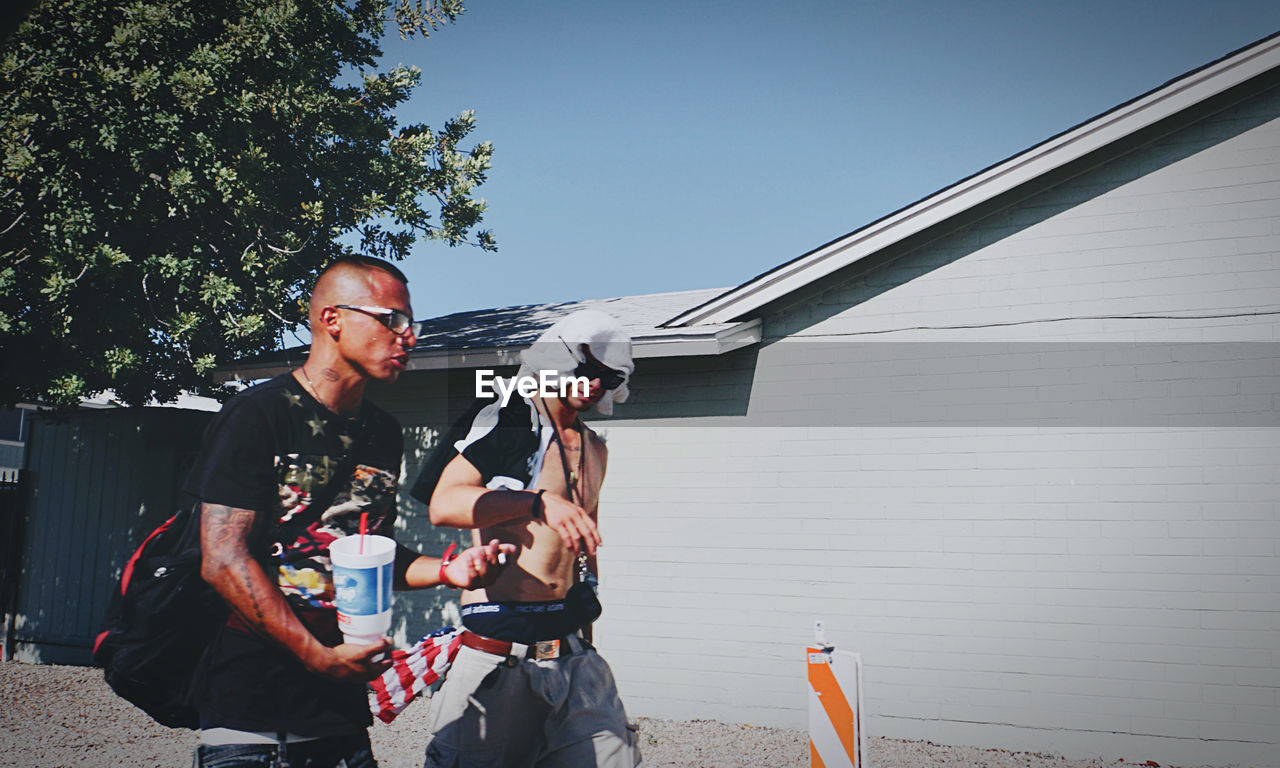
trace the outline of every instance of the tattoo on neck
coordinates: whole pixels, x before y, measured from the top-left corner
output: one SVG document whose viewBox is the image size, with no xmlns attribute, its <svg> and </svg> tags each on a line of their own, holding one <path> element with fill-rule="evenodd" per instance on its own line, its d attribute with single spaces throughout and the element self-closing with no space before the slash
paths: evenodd
<svg viewBox="0 0 1280 768">
<path fill-rule="evenodd" d="M 327 367 L 322 369 L 320 373 L 322 377 L 332 382 L 338 381 L 340 377 L 337 371 Z"/>
</svg>

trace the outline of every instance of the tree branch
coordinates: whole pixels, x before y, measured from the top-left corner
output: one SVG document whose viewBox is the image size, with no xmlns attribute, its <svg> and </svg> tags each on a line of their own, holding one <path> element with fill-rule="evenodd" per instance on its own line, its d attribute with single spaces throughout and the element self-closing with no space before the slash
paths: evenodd
<svg viewBox="0 0 1280 768">
<path fill-rule="evenodd" d="M 27 212 L 23 211 L 10 225 L 0 232 L 0 235 L 6 234 L 11 230 L 25 217 Z"/>
<path fill-rule="evenodd" d="M 142 278 L 141 284 L 147 309 L 151 314 L 154 320 L 160 325 L 166 328 L 170 328 L 170 324 L 161 319 L 156 312 L 147 285 L 147 281 L 149 277 L 149 273 L 144 272 Z M 175 317 L 177 308 L 175 304 Z"/>
<path fill-rule="evenodd" d="M 311 237 L 309 236 L 298 249 L 290 250 L 276 247 L 268 243 L 265 244 L 267 248 L 277 253 L 288 255 L 295 255 L 302 252 L 310 242 Z"/>
</svg>

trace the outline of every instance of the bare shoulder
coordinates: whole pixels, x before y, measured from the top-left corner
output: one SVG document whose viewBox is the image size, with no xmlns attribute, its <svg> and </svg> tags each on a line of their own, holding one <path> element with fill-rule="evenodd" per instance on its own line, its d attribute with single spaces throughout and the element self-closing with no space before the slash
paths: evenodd
<svg viewBox="0 0 1280 768">
<path fill-rule="evenodd" d="M 607 465 L 608 451 L 607 445 L 604 439 L 594 430 L 590 427 L 584 424 L 583 433 L 585 442 L 590 453 L 602 466 Z"/>
<path fill-rule="evenodd" d="M 596 452 L 603 454 L 607 454 L 607 445 L 605 440 L 602 436 L 589 426 L 583 423 L 583 434 L 591 449 Z"/>
</svg>

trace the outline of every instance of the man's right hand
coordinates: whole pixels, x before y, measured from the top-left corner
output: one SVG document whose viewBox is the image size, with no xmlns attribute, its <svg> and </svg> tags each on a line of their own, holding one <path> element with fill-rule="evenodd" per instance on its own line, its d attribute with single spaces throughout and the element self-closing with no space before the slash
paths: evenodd
<svg viewBox="0 0 1280 768">
<path fill-rule="evenodd" d="M 342 645 L 332 648 L 325 647 L 299 619 L 284 597 L 278 586 L 250 553 L 248 543 L 251 532 L 259 522 L 259 515 L 252 510 L 205 503 L 202 507 L 201 532 L 201 575 L 253 631 L 278 645 L 299 659 L 309 671 L 328 678 L 348 682 L 364 682 L 373 678 L 389 667 L 389 662 L 374 662 L 371 658 L 390 649 L 388 640 L 368 645 Z"/>
<path fill-rule="evenodd" d="M 559 496 L 546 493 L 542 495 L 543 510 L 545 522 L 559 535 L 566 548 L 577 554 L 583 541 L 589 554 L 595 556 L 597 546 L 602 542 L 596 523 L 583 508 Z"/>
<path fill-rule="evenodd" d="M 384 637 L 380 642 L 372 644 L 353 644 L 345 643 L 329 648 L 305 665 L 311 672 L 337 681 L 351 683 L 364 683 L 376 678 L 392 665 L 389 656 L 391 641 Z"/>
</svg>

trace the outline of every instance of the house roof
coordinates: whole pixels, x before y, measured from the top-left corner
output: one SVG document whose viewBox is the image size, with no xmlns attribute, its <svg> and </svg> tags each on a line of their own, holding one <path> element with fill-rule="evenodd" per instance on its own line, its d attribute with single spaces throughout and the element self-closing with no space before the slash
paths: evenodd
<svg viewBox="0 0 1280 768">
<path fill-rule="evenodd" d="M 757 319 L 725 323 L 702 323 L 693 328 L 660 328 L 661 321 L 725 292 L 726 288 L 717 288 L 612 298 L 525 305 L 460 312 L 428 319 L 409 360 L 409 371 L 464 366 L 491 366 L 516 364 L 518 352 L 535 340 L 541 332 L 562 317 L 582 309 L 597 309 L 616 317 L 631 334 L 635 358 L 716 355 L 759 342 L 761 322 Z M 301 346 L 240 361 L 222 371 L 222 376 L 250 380 L 269 377 L 298 366 L 306 359 L 307 347 Z"/>
<path fill-rule="evenodd" d="M 1082 172 L 1128 150 L 1135 139 L 1149 140 L 1170 130 L 1170 122 L 1223 109 L 1280 82 L 1280 32 L 1186 74 L 863 227 L 819 247 L 682 312 L 662 323 L 667 329 L 733 322 L 834 272 L 910 238 L 927 235 L 977 208 L 1024 198 L 1037 183 L 1044 184 L 1046 177 Z"/>
<path fill-rule="evenodd" d="M 441 349 L 503 347 L 531 343 L 546 328 L 562 317 L 579 310 L 592 309 L 603 311 L 615 317 L 636 337 L 646 339 L 655 334 L 667 335 L 656 330 L 656 326 L 676 313 L 681 312 L 723 293 L 727 289 L 719 288 L 612 298 L 525 305 L 460 312 L 425 320 L 423 333 L 419 337 L 415 353 Z"/>
<path fill-rule="evenodd" d="M 599 309 L 614 315 L 631 331 L 636 358 L 719 354 L 761 341 L 760 309 L 833 273 L 894 246 L 947 231 L 968 216 L 1013 204 L 1049 184 L 1092 168 L 1193 120 L 1226 108 L 1280 82 L 1280 33 L 1276 33 L 1175 79 L 901 209 L 732 288 L 689 291 L 508 307 L 461 312 L 430 319 L 411 357 L 409 369 L 515 364 L 517 352 L 557 319 L 579 309 Z M 225 373 L 238 377 L 258 378 L 284 371 L 305 359 L 305 346 L 239 362 Z"/>
<path fill-rule="evenodd" d="M 594 308 L 616 317 L 631 334 L 634 357 L 641 358 L 720 354 L 759 342 L 761 322 L 757 319 L 719 323 L 702 323 L 690 328 L 663 328 L 658 324 L 673 315 L 724 293 L 726 288 L 710 289 L 487 309 L 455 313 L 424 321 L 424 330 L 410 359 L 409 370 L 462 366 L 515 364 L 515 353 L 534 341 L 540 333 L 559 319 L 578 310 Z"/>
</svg>

